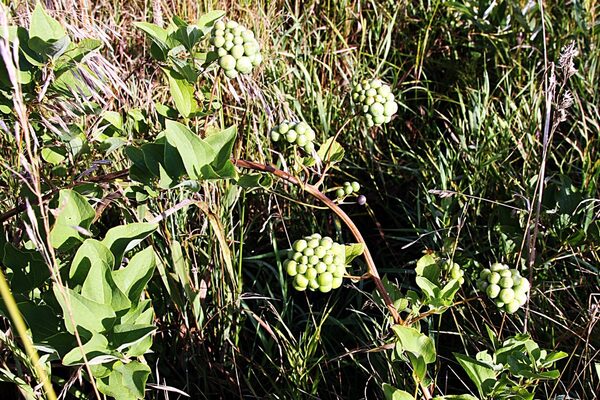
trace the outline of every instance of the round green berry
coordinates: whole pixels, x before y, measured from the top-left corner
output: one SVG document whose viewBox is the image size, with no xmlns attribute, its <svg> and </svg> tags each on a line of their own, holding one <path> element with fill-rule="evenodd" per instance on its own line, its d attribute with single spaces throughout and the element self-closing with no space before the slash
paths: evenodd
<svg viewBox="0 0 600 400">
<path fill-rule="evenodd" d="M 337 198 L 341 198 L 345 197 L 346 194 L 343 188 L 338 188 L 336 191 L 336 196 Z"/>
<path fill-rule="evenodd" d="M 501 278 L 499 285 L 503 288 L 512 288 L 513 286 L 513 282 L 512 278 L 508 277 Z"/>
<path fill-rule="evenodd" d="M 501 289 L 499 285 L 495 284 L 491 284 L 487 287 L 486 292 L 486 294 L 492 299 L 496 298 L 499 294 Z"/>
<path fill-rule="evenodd" d="M 499 283 L 501 278 L 499 273 L 497 272 L 493 272 L 488 275 L 487 279 L 490 284 L 495 284 Z"/>
<path fill-rule="evenodd" d="M 246 57 L 247 56 L 242 56 L 238 59 L 237 60 L 235 68 L 241 73 L 246 74 L 247 74 L 251 72 L 253 67 L 250 58 Z"/>
<path fill-rule="evenodd" d="M 513 301 L 509 303 L 506 303 L 504 307 L 504 311 L 509 314 L 512 314 L 516 312 L 520 308 L 520 304 L 516 301 Z"/>
<path fill-rule="evenodd" d="M 318 274 L 316 269 L 312 267 L 309 267 L 304 275 L 307 279 L 312 280 L 317 278 Z"/>
<path fill-rule="evenodd" d="M 305 288 L 308 286 L 309 282 L 309 280 L 303 275 L 299 274 L 294 277 L 294 286 L 296 287 L 300 287 Z"/>
<path fill-rule="evenodd" d="M 219 63 L 219 64 L 223 69 L 228 70 L 232 70 L 235 68 L 236 64 L 236 60 L 233 56 L 228 54 L 220 58 Z"/>
<path fill-rule="evenodd" d="M 505 288 L 500 291 L 498 297 L 501 301 L 505 303 L 509 303 L 512 302 L 515 297 L 514 291 L 509 288 Z"/>
<path fill-rule="evenodd" d="M 288 274 L 289 275 L 293 277 L 293 276 L 297 275 L 297 264 L 295 261 L 291 260 L 286 260 L 285 264 L 286 268 L 286 271 Z"/>
</svg>

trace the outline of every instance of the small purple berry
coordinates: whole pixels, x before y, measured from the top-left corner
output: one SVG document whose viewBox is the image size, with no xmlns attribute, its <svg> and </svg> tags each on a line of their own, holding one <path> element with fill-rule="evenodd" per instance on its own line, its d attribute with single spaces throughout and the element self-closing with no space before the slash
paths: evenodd
<svg viewBox="0 0 600 400">
<path fill-rule="evenodd" d="M 365 205 L 367 201 L 366 197 L 363 195 L 359 195 L 357 199 L 357 203 L 360 205 Z"/>
</svg>

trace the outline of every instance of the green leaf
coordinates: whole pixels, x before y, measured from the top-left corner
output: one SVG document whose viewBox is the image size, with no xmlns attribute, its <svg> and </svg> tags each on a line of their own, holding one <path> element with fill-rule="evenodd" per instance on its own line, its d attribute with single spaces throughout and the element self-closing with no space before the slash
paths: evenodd
<svg viewBox="0 0 600 400">
<path fill-rule="evenodd" d="M 334 163 L 342 161 L 344 157 L 345 152 L 343 148 L 339 143 L 334 140 L 334 137 L 330 137 L 326 142 L 322 144 L 317 152 L 320 159 L 327 163 Z"/>
<path fill-rule="evenodd" d="M 385 400 L 414 400 L 413 396 L 407 392 L 396 388 L 391 385 L 385 383 L 382 385 L 384 393 Z"/>
<path fill-rule="evenodd" d="M 115 325 L 111 334 L 110 333 L 111 344 L 118 352 L 122 352 L 123 350 L 140 342 L 150 335 L 157 329 L 153 324 L 121 324 L 119 325 Z"/>
<path fill-rule="evenodd" d="M 110 229 L 102 241 L 103 244 L 110 249 L 115 258 L 115 265 L 116 267 L 120 266 L 124 254 L 140 243 L 157 229 L 158 225 L 153 223 L 132 223 L 130 224 L 122 225 Z"/>
<path fill-rule="evenodd" d="M 137 22 L 133 24 L 139 29 L 143 31 L 148 35 L 152 42 L 153 46 L 151 49 L 152 55 L 155 58 L 160 61 L 165 61 L 167 57 L 170 47 L 167 43 L 168 39 L 168 34 L 167 30 L 156 25 L 151 23 L 143 22 Z"/>
<path fill-rule="evenodd" d="M 426 254 L 417 261 L 417 265 L 415 269 L 418 276 L 424 277 L 431 282 L 435 282 L 439 281 L 440 269 L 438 265 L 437 258 L 432 254 Z"/>
<path fill-rule="evenodd" d="M 115 313 L 110 305 L 101 304 L 88 299 L 78 294 L 70 288 L 63 288 L 64 292 L 70 303 L 71 314 L 58 286 L 54 283 L 53 288 L 54 294 L 62 309 L 66 328 L 69 333 L 74 334 L 75 330 L 75 326 L 80 326 L 91 332 L 102 332 L 110 328 L 113 324 L 116 316 Z M 69 316 L 73 315 L 73 321 Z"/>
<path fill-rule="evenodd" d="M 80 294 L 86 298 L 101 304 L 111 304 L 112 300 L 112 288 L 109 279 L 114 263 L 114 257 L 107 247 L 100 242 L 94 239 L 87 239 L 78 250 L 70 269 L 70 277 L 73 278 L 76 274 L 78 279 L 83 277 L 82 288 Z M 71 281 L 75 282 L 78 280 L 72 279 Z"/>
<path fill-rule="evenodd" d="M 225 15 L 225 11 L 219 10 L 214 10 L 204 14 L 200 16 L 196 24 L 205 34 L 209 32 L 213 26 L 216 21 L 220 19 Z"/>
<path fill-rule="evenodd" d="M 139 302 L 141 294 L 152 275 L 156 266 L 154 252 L 152 247 L 148 247 L 133 256 L 126 267 L 112 272 L 112 274 L 115 282 L 122 292 L 125 293 L 132 303 L 136 304 Z"/>
<path fill-rule="evenodd" d="M 58 40 L 68 35 L 60 23 L 47 14 L 40 2 L 37 2 L 31 17 L 29 32 L 29 37 L 36 37 L 46 41 Z"/>
<path fill-rule="evenodd" d="M 355 244 L 345 245 L 345 262 L 346 264 L 350 264 L 355 258 L 363 254 L 364 250 L 364 245 L 361 243 L 353 243 Z"/>
<path fill-rule="evenodd" d="M 111 352 L 108 348 L 108 339 L 103 335 L 98 333 L 94 333 L 89 341 L 82 346 L 84 348 L 75 347 L 63 357 L 63 365 L 79 365 L 85 363 L 82 354 L 82 349 L 86 356 L 87 360 L 91 365 L 96 364 L 100 361 L 107 361 L 105 356 L 110 355 Z"/>
<path fill-rule="evenodd" d="M 167 120 L 165 133 L 169 144 L 176 148 L 181 157 L 187 173 L 191 179 L 200 179 L 203 177 L 202 170 L 203 167 L 210 164 L 216 158 L 216 153 L 212 147 L 196 135 L 184 125 L 175 121 Z"/>
<path fill-rule="evenodd" d="M 102 115 L 103 120 L 107 122 L 115 128 L 120 131 L 123 130 L 123 122 L 121 114 L 115 111 L 105 111 Z"/>
<path fill-rule="evenodd" d="M 440 291 L 439 287 L 427 279 L 421 276 L 417 276 L 415 280 L 416 284 L 421 288 L 426 295 L 427 295 L 428 299 L 437 299 Z"/>
<path fill-rule="evenodd" d="M 194 86 L 184 79 L 178 79 L 173 76 L 172 72 L 168 71 L 164 71 L 167 73 L 170 90 L 170 92 L 176 107 L 180 114 L 185 118 L 189 118 L 190 115 L 198 109 L 197 103 L 194 94 Z"/>
<path fill-rule="evenodd" d="M 440 299 L 448 306 L 452 304 L 455 296 L 461 286 L 457 279 L 451 279 L 442 289 L 439 294 Z"/>
<path fill-rule="evenodd" d="M 56 146 L 51 146 L 42 148 L 41 153 L 42 159 L 47 162 L 54 165 L 60 165 L 66 158 L 66 151 L 64 148 Z"/>
<path fill-rule="evenodd" d="M 210 165 L 216 170 L 221 170 L 231 158 L 234 144 L 237 134 L 237 126 L 232 126 L 218 132 L 209 135 L 204 139 L 213 149 L 216 153 L 216 156 Z"/>
<path fill-rule="evenodd" d="M 154 176 L 159 178 L 159 186 L 162 188 L 169 188 L 173 182 L 175 180 L 169 176 L 164 166 L 165 162 L 164 158 L 165 152 L 164 145 L 159 143 L 146 143 L 141 148 L 144 156 L 144 160 L 147 167 Z"/>
<path fill-rule="evenodd" d="M 392 328 L 398 340 L 396 345 L 396 349 L 401 352 L 408 352 L 417 357 L 422 357 L 426 364 L 434 363 L 436 359 L 436 351 L 434 343 L 432 339 L 426 335 L 418 331 L 417 329 L 400 325 L 394 325 Z"/>
<path fill-rule="evenodd" d="M 97 380 L 97 384 L 98 390 L 102 393 L 113 397 L 118 400 L 130 400 L 143 399 L 147 379 L 150 373 L 150 367 L 137 361 L 132 361 L 124 365 L 121 361 L 117 361 L 113 364 L 111 373 L 106 377 Z"/>
<path fill-rule="evenodd" d="M 455 357 L 477 388 L 481 397 L 486 397 L 492 389 L 497 379 L 496 372 L 488 365 L 480 361 L 474 359 L 462 354 L 457 353 L 453 353 Z"/>
<path fill-rule="evenodd" d="M 153 325 L 154 311 L 150 305 L 150 300 L 143 300 L 136 306 L 131 308 L 126 315 L 121 318 L 121 324 L 149 325 Z M 127 357 L 136 357 L 144 354 L 152 347 L 152 336 L 150 335 L 130 346 L 126 353 Z"/>
<path fill-rule="evenodd" d="M 437 396 L 432 400 L 479 400 L 478 398 L 469 394 L 461 394 L 459 395 L 453 395 Z"/>
<path fill-rule="evenodd" d="M 239 177 L 237 184 L 241 187 L 245 189 L 262 188 L 268 188 L 272 185 L 273 181 L 269 174 L 257 173 L 252 173 L 248 174 L 245 174 Z"/>
<path fill-rule="evenodd" d="M 70 249 L 84 239 L 78 228 L 82 228 L 88 231 L 95 216 L 95 212 L 84 197 L 72 190 L 61 190 L 59 194 L 58 208 L 56 209 L 57 215 L 55 222 L 50 233 L 51 242 L 54 247 L 62 251 Z"/>
<path fill-rule="evenodd" d="M 171 35 L 172 38 L 180 43 L 190 52 L 195 45 L 203 38 L 204 34 L 195 26 L 181 26 L 174 32 Z"/>
<path fill-rule="evenodd" d="M 2 249 L 4 254 L 1 260 L 3 266 L 9 268 L 12 273 L 10 277 L 10 285 L 12 290 L 17 293 L 26 294 L 39 287 L 50 277 L 50 269 L 46 264 L 42 256 L 38 251 L 28 250 L 21 250 L 9 243 L 5 243 Z"/>
</svg>

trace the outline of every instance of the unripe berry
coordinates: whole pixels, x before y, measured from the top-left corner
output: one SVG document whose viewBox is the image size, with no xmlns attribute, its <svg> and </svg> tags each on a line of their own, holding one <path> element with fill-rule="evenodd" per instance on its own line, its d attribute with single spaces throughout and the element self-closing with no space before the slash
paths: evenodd
<svg viewBox="0 0 600 400">
<path fill-rule="evenodd" d="M 487 287 L 486 291 L 487 295 L 492 299 L 496 298 L 499 294 L 501 289 L 499 288 L 501 287 L 496 284 L 491 284 Z"/>
</svg>

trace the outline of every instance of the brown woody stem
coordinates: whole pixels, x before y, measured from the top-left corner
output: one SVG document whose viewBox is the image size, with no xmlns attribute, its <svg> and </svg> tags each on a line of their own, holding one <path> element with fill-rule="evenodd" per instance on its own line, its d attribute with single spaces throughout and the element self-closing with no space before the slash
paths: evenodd
<svg viewBox="0 0 600 400">
<path fill-rule="evenodd" d="M 373 280 L 377 290 L 383 299 L 396 324 L 403 324 L 404 322 L 398 312 L 394 307 L 393 302 L 384 286 L 367 245 L 359 230 L 349 216 L 334 202 L 326 196 L 314 186 L 309 184 L 304 183 L 294 176 L 271 165 L 267 165 L 245 160 L 236 159 L 232 161 L 238 167 L 270 173 L 287 182 L 297 186 L 323 203 L 335 213 L 346 225 L 352 233 L 356 240 L 364 246 L 364 250 L 363 255 L 367 264 L 368 274 Z"/>
</svg>

